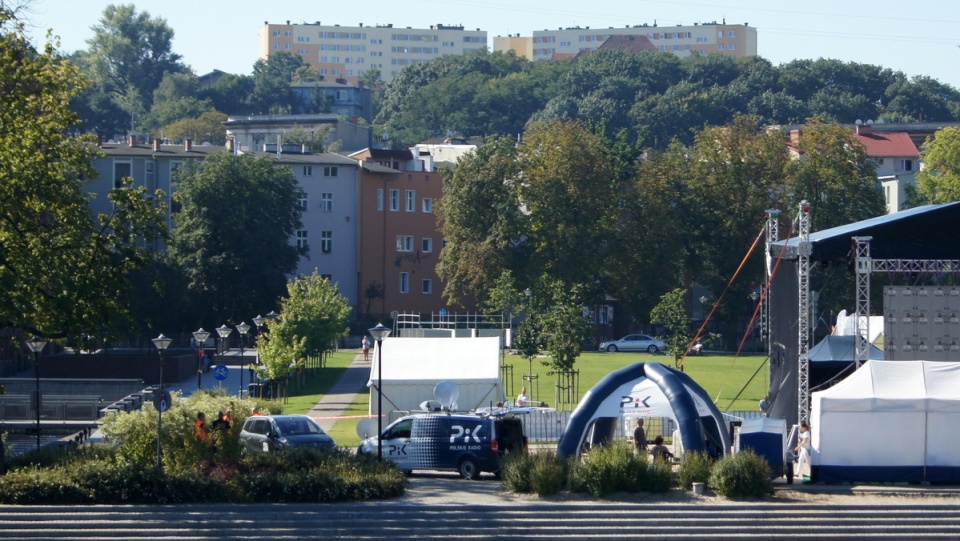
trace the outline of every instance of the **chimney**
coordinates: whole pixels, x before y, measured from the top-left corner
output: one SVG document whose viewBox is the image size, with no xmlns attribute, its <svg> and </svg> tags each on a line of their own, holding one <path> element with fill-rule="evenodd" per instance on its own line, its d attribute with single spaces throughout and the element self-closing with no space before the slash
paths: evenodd
<svg viewBox="0 0 960 541">
<path fill-rule="evenodd" d="M 188 152 L 191 151 L 192 147 L 192 140 L 188 138 L 186 138 L 184 144 L 184 150 Z"/>
<path fill-rule="evenodd" d="M 153 151 L 156 152 L 160 150 L 161 143 L 161 139 L 156 138 L 154 139 L 153 140 Z"/>
<path fill-rule="evenodd" d="M 128 140 L 128 145 L 132 147 L 132 146 L 136 146 L 137 142 L 137 138 L 136 135 L 129 135 Z"/>
<path fill-rule="evenodd" d="M 863 123 L 865 124 L 860 124 L 856 125 L 856 135 L 864 135 L 872 133 L 872 126 L 869 124 Z"/>
</svg>

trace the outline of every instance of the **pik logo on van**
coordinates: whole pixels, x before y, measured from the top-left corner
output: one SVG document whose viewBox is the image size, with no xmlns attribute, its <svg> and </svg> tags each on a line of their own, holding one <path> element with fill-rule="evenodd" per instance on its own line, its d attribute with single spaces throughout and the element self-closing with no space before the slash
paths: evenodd
<svg viewBox="0 0 960 541">
<path fill-rule="evenodd" d="M 450 437 L 450 443 L 453 443 L 462 436 L 464 443 L 470 443 L 471 437 L 477 444 L 481 441 L 478 435 L 482 427 L 482 424 L 477 424 L 476 428 L 472 429 L 472 434 L 470 428 L 465 428 L 460 425 L 452 425 L 451 428 L 453 432 Z"/>
</svg>

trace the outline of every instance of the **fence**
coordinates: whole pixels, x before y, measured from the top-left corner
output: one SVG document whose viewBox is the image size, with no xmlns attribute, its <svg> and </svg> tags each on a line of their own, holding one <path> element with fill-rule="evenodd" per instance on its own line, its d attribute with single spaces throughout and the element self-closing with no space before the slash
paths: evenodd
<svg viewBox="0 0 960 541">
<path fill-rule="evenodd" d="M 79 421 L 96 420 L 103 403 L 99 396 L 68 396 L 46 395 L 41 398 L 40 417 L 41 421 Z M 36 419 L 36 412 L 32 395 L 2 395 L 0 399 L 0 418 L 4 421 L 31 421 Z"/>
</svg>

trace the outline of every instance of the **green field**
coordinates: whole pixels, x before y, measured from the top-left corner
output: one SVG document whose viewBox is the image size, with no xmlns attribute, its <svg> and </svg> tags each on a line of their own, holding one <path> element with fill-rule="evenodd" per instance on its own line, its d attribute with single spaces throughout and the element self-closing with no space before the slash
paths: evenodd
<svg viewBox="0 0 960 541">
<path fill-rule="evenodd" d="M 764 356 L 756 355 L 736 357 L 729 355 L 708 355 L 700 357 L 688 357 L 684 363 L 684 372 L 691 376 L 714 400 L 720 411 L 749 411 L 757 409 L 757 404 L 767 390 L 768 370 Z M 584 352 L 576 361 L 575 370 L 579 371 L 578 399 L 607 374 L 625 366 L 638 362 L 659 362 L 673 366 L 672 358 L 644 353 L 612 353 Z M 352 360 L 356 351 L 346 350 L 331 355 L 325 368 L 321 369 L 302 389 L 291 393 L 289 401 L 283 408 L 286 413 L 304 413 L 329 390 Z M 536 358 L 533 363 L 533 373 L 539 376 L 539 396 L 535 385 L 528 385 L 528 396 L 533 400 L 546 402 L 549 406 L 555 406 L 555 376 L 547 375 L 548 369 Z M 513 367 L 512 379 L 508 376 L 504 386 L 509 395 L 515 395 L 525 383 L 522 378 L 528 371 L 528 362 L 518 356 L 505 355 L 504 364 Z M 341 446 L 352 447 L 360 443 L 356 430 L 357 418 L 338 421 L 330 433 Z M 359 390 L 355 401 L 343 415 L 348 416 L 366 415 L 368 411 L 369 390 L 364 387 Z"/>
</svg>

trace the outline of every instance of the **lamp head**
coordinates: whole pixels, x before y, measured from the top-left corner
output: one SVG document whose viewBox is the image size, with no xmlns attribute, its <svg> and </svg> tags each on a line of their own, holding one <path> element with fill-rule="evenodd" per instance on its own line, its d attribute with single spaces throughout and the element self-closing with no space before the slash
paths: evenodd
<svg viewBox="0 0 960 541">
<path fill-rule="evenodd" d="M 260 328 L 263 324 L 265 321 L 267 319 L 260 315 L 259 315 L 255 317 L 254 316 L 253 321 L 257 328 Z"/>
<path fill-rule="evenodd" d="M 25 342 L 25 343 L 28 348 L 32 352 L 37 354 L 41 352 L 44 348 L 47 343 L 47 341 L 44 337 L 34 336 Z"/>
<path fill-rule="evenodd" d="M 249 330 L 250 329 L 250 325 L 249 325 L 244 322 L 240 322 L 242 323 L 236 326 L 236 327 L 238 331 L 241 335 L 245 335 Z"/>
<path fill-rule="evenodd" d="M 206 331 L 201 327 L 200 329 L 192 333 L 194 338 L 199 344 L 203 344 L 207 339 L 210 336 L 210 332 Z"/>
<path fill-rule="evenodd" d="M 153 343 L 158 350 L 163 351 L 167 349 L 170 345 L 172 343 L 172 339 L 168 338 L 162 334 L 152 340 Z"/>
<path fill-rule="evenodd" d="M 382 323 L 378 323 L 376 327 L 367 330 L 376 342 L 381 342 L 391 333 L 390 329 L 382 325 Z"/>
<path fill-rule="evenodd" d="M 216 330 L 221 338 L 225 339 L 226 338 L 232 333 L 232 329 L 224 324 L 220 327 L 216 329 Z"/>
</svg>

